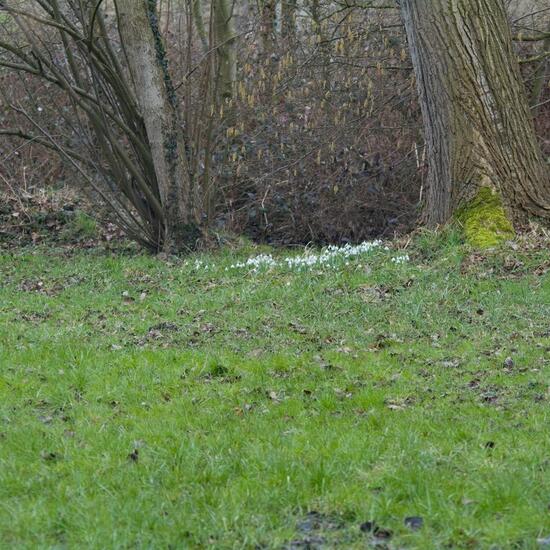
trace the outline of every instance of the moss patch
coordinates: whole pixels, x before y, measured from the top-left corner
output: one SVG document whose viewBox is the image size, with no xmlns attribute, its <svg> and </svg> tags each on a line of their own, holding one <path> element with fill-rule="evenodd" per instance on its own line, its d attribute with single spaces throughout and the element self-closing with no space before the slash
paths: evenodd
<svg viewBox="0 0 550 550">
<path fill-rule="evenodd" d="M 477 248 L 487 248 L 495 246 L 504 241 L 513 238 L 515 234 L 511 221 L 508 218 L 501 199 L 500 195 L 488 187 L 481 187 L 476 197 L 467 204 L 461 208 L 457 214 L 457 219 L 463 226 L 466 239 L 468 243 Z"/>
</svg>

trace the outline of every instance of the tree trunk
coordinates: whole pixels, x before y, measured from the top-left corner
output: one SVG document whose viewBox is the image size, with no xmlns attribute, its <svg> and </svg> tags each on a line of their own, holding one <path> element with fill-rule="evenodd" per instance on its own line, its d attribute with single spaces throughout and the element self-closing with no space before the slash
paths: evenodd
<svg viewBox="0 0 550 550">
<path fill-rule="evenodd" d="M 277 15 L 276 12 L 277 4 L 277 0 L 263 0 L 261 5 L 260 24 L 260 31 L 263 53 L 266 57 L 274 52 L 274 39 Z"/>
<path fill-rule="evenodd" d="M 192 0 L 192 14 L 195 25 L 196 30 L 202 45 L 204 51 L 208 53 L 209 47 L 208 40 L 204 24 L 203 16 L 201 6 L 201 0 Z"/>
<path fill-rule="evenodd" d="M 512 38 L 502 0 L 401 0 L 401 8 L 416 76 L 424 123 L 429 169 L 426 193 L 425 222 L 432 227 L 447 222 L 454 214 L 464 222 L 467 235 L 474 244 L 494 244 L 512 233 L 511 221 L 525 219 L 529 214 L 550 217 L 550 184 L 537 143 L 527 98 L 512 45 Z"/>
<path fill-rule="evenodd" d="M 322 6 L 319 0 L 310 0 L 310 10 L 311 16 L 312 32 L 315 36 L 317 42 L 318 54 L 318 62 L 320 66 L 320 78 L 322 85 L 325 90 L 331 90 L 332 85 L 330 75 L 330 42 L 325 35 L 326 31 L 322 10 Z M 330 109 L 329 101 L 325 106 Z"/>
<path fill-rule="evenodd" d="M 550 52 L 550 27 L 547 31 L 547 35 L 543 42 L 542 50 L 543 58 L 538 65 L 535 71 L 534 78 L 534 82 L 531 97 L 531 107 L 533 111 L 533 116 L 537 115 L 539 110 L 547 74 L 546 69 L 550 62 L 548 57 L 544 56 L 545 53 Z"/>
<path fill-rule="evenodd" d="M 236 80 L 236 69 L 235 32 L 233 26 L 233 19 L 232 6 L 230 6 L 228 0 L 214 0 L 213 5 L 214 29 L 215 43 L 218 63 L 219 89 L 221 97 L 226 98 L 232 97 L 234 84 Z"/>
<path fill-rule="evenodd" d="M 297 0 L 282 0 L 281 7 L 281 34 L 283 38 L 292 41 L 295 39 L 296 33 L 296 20 Z"/>
<path fill-rule="evenodd" d="M 123 44 L 152 155 L 164 220 L 164 233 L 159 238 L 159 248 L 168 253 L 175 253 L 192 247 L 197 236 L 197 226 L 192 214 L 191 195 L 191 179 L 188 171 L 183 134 L 177 111 L 175 93 L 167 69 L 166 56 L 158 28 L 158 23 L 153 0 L 116 0 L 119 33 Z"/>
</svg>

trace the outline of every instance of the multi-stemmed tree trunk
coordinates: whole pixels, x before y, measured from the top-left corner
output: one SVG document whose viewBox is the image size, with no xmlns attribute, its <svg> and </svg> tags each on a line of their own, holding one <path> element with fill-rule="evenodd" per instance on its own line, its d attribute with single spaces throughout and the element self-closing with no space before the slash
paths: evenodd
<svg viewBox="0 0 550 550">
<path fill-rule="evenodd" d="M 425 221 L 432 227 L 446 222 L 455 215 L 464 222 L 468 238 L 476 244 L 492 244 L 512 233 L 512 222 L 532 215 L 550 217 L 550 184 L 536 139 L 525 90 L 521 79 L 503 0 L 401 0 L 401 9 L 416 75 L 424 123 L 429 169 L 425 201 Z"/>
<path fill-rule="evenodd" d="M 175 93 L 167 69 L 166 56 L 160 35 L 155 10 L 155 3 L 148 0 L 116 0 L 119 32 L 127 59 L 153 160 L 164 220 L 163 224 L 162 247 L 165 252 L 177 252 L 192 246 L 196 237 L 196 223 L 191 202 L 191 178 L 188 170 L 183 132 L 179 119 Z"/>
</svg>

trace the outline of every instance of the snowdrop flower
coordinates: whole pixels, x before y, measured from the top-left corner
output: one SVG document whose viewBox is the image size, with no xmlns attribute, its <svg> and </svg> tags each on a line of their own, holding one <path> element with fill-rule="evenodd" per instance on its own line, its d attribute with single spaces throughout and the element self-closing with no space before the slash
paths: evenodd
<svg viewBox="0 0 550 550">
<path fill-rule="evenodd" d="M 336 269 L 338 265 L 344 265 L 349 266 L 350 262 L 368 253 L 372 250 L 381 247 L 381 241 L 374 241 L 372 242 L 364 242 L 358 245 L 353 245 L 347 244 L 340 247 L 331 245 L 324 249 L 319 254 L 308 252 L 298 256 L 291 256 L 278 260 L 267 254 L 263 254 L 250 258 L 243 262 L 238 262 L 231 265 L 231 269 L 240 269 L 251 268 L 252 272 L 256 273 L 262 269 L 266 269 L 280 267 L 284 267 L 290 270 L 302 271 L 317 268 L 329 268 Z"/>
<path fill-rule="evenodd" d="M 194 269 L 197 271 L 201 270 L 206 271 L 208 271 L 211 266 L 207 264 L 206 264 L 201 260 L 197 260 L 199 259 L 195 260 Z"/>
<path fill-rule="evenodd" d="M 392 258 L 391 261 L 395 264 L 400 264 L 408 262 L 410 258 L 409 257 L 408 255 L 404 255 L 400 256 L 397 256 Z"/>
<path fill-rule="evenodd" d="M 252 273 L 257 273 L 275 268 L 301 272 L 312 271 L 319 273 L 329 269 L 333 270 L 350 265 L 372 251 L 378 248 L 388 251 L 388 247 L 383 245 L 381 241 L 364 242 L 357 245 L 348 244 L 341 246 L 330 245 L 317 253 L 306 250 L 302 255 L 290 256 L 278 259 L 274 258 L 271 254 L 260 254 L 241 261 L 235 262 L 224 268 L 226 272 L 230 270 L 248 270 Z M 216 264 L 208 264 L 197 258 L 192 265 L 195 271 L 210 271 L 216 268 Z M 395 263 L 403 263 L 408 260 L 409 256 L 399 256 L 391 259 Z"/>
</svg>

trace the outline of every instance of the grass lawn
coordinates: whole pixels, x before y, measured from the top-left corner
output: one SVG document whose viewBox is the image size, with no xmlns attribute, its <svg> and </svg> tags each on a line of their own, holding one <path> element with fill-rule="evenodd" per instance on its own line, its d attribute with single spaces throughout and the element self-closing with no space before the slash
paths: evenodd
<svg viewBox="0 0 550 550">
<path fill-rule="evenodd" d="M 248 248 L 169 263 L 143 255 L 32 249 L 0 253 L 0 548 L 367 548 L 423 549 L 440 548 L 543 548 L 550 533 L 550 256 L 549 244 L 512 246 L 481 254 L 473 254 L 452 236 L 418 236 L 406 251 L 410 260 L 394 261 L 403 251 L 376 248 L 362 255 L 304 268 L 279 263 L 270 267 L 234 266 L 260 251 Z M 277 260 L 289 252 L 273 252 Z"/>
</svg>

